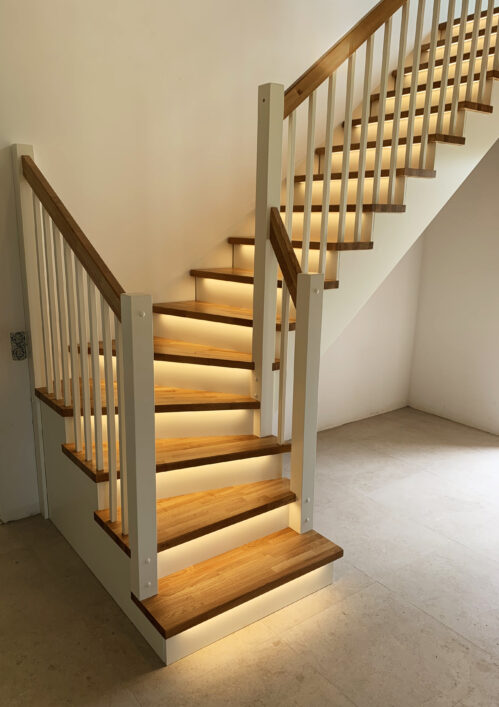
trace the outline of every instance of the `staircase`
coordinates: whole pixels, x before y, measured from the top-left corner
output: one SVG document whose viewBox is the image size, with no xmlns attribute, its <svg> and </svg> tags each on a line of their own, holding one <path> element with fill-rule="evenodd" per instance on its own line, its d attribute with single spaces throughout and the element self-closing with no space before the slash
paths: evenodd
<svg viewBox="0 0 499 707">
<path fill-rule="evenodd" d="M 496 48 L 499 8 L 477 2 L 471 15 L 464 0 L 458 17 L 455 0 L 433 2 L 430 35 L 423 37 L 425 1 L 413 2 L 413 24 L 409 0 L 384 0 L 287 90 L 275 83 L 259 87 L 257 190 L 254 234 L 229 237 L 233 260 L 225 267 L 192 269 L 196 299 L 152 304 L 150 296 L 125 293 L 36 165 L 31 147 L 16 145 L 12 149 L 24 274 L 25 307 L 32 345 L 30 364 L 39 485 L 46 511 L 163 660 L 168 664 L 236 629 L 331 583 L 333 562 L 343 556 L 343 550 L 313 530 L 314 483 L 319 354 L 333 342 L 499 136 L 498 96 L 499 52 Z M 338 120 L 337 76 L 346 71 L 344 120 Z M 283 474 L 282 458 L 291 453 L 290 478 Z M 392 46 L 399 47 L 396 67 L 389 64 Z M 393 37 L 392 23 L 400 12 L 399 36 Z M 374 40 L 377 31 L 384 38 L 377 57 Z M 356 54 L 363 57 L 362 71 L 356 75 Z M 362 94 L 362 103 L 354 110 L 356 87 Z"/>
</svg>

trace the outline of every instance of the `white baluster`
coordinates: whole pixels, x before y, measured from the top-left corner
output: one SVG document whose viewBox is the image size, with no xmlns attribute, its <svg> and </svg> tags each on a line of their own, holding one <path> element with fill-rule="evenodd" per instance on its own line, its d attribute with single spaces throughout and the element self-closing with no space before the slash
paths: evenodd
<svg viewBox="0 0 499 707">
<path fill-rule="evenodd" d="M 52 364 L 50 328 L 50 322 L 49 317 L 46 272 L 44 241 L 41 213 L 41 206 L 39 201 L 33 192 L 33 203 L 35 231 L 39 289 L 41 308 L 45 373 L 47 391 L 50 395 L 54 390 L 54 381 Z"/>
<path fill-rule="evenodd" d="M 308 109 L 308 116 L 306 156 L 306 176 L 305 189 L 302 244 L 302 250 L 301 267 L 304 272 L 308 271 L 309 251 L 310 242 L 311 220 L 312 197 L 313 187 L 313 176 L 315 156 L 315 131 L 316 109 L 316 93 L 315 91 L 309 96 Z"/>
<path fill-rule="evenodd" d="M 449 0 L 445 38 L 445 44 L 444 53 L 441 76 L 441 83 L 436 132 L 438 134 L 442 134 L 444 125 L 444 116 L 446 105 L 449 67 L 452 43 L 455 8 L 455 0 Z"/>
<path fill-rule="evenodd" d="M 390 156 L 389 181 L 387 195 L 387 203 L 391 204 L 394 202 L 396 181 L 397 177 L 397 165 L 398 147 L 400 128 L 400 121 L 404 82 L 407 39 L 409 12 L 410 1 L 408 0 L 402 8 L 397 70 L 393 116 L 392 133 L 392 148 Z"/>
<path fill-rule="evenodd" d="M 438 41 L 438 29 L 440 13 L 440 0 L 434 0 L 433 5 L 432 25 L 428 63 L 427 78 L 427 83 L 424 107 L 420 150 L 419 165 L 420 169 L 426 169 L 427 148 L 433 96 L 433 85 L 435 62 L 437 39 Z M 446 87 L 442 83 L 440 96 L 444 96 L 445 101 L 445 91 Z"/>
<path fill-rule="evenodd" d="M 470 53 L 470 57 L 468 67 L 468 76 L 466 86 L 466 101 L 473 101 L 473 92 L 475 69 L 478 42 L 480 27 L 481 8 L 482 0 L 476 0 L 475 5 Z"/>
<path fill-rule="evenodd" d="M 340 198 L 338 224 L 338 234 L 337 238 L 338 242 L 343 242 L 345 237 L 346 223 L 346 217 L 348 201 L 348 188 L 350 161 L 352 132 L 352 121 L 353 99 L 355 72 L 355 53 L 348 58 L 347 82 L 346 95 L 345 112 L 343 152 Z"/>
<path fill-rule="evenodd" d="M 457 114 L 459 105 L 460 89 L 464 51 L 468 9 L 468 0 L 462 0 L 462 8 L 460 22 L 458 43 L 454 76 L 454 82 L 452 99 L 451 114 L 449 124 L 449 134 L 455 134 Z"/>
<path fill-rule="evenodd" d="M 84 437 L 85 447 L 85 460 L 90 461 L 93 457 L 92 440 L 91 417 L 90 390 L 88 360 L 88 345 L 87 322 L 85 299 L 85 279 L 86 275 L 81 264 L 77 258 L 75 258 L 76 284 L 76 294 L 78 313 L 80 355 L 81 385 L 83 404 Z"/>
<path fill-rule="evenodd" d="M 67 406 L 71 405 L 71 392 L 69 363 L 68 318 L 64 277 L 64 266 L 62 252 L 62 237 L 54 223 L 53 225 L 54 246 L 56 273 L 57 292 L 59 319 L 59 327 L 62 365 L 63 387 L 64 404 Z"/>
<path fill-rule="evenodd" d="M 323 173 L 323 186 L 322 209 L 320 233 L 319 272 L 325 275 L 328 235 L 330 192 L 334 123 L 334 114 L 336 87 L 336 75 L 335 73 L 328 79 L 327 113 L 326 117 L 325 146 Z"/>
<path fill-rule="evenodd" d="M 373 194 L 372 201 L 376 205 L 379 201 L 381 170 L 382 165 L 384 138 L 384 133 L 389 66 L 392 24 L 392 17 L 385 23 L 384 34 L 382 59 L 381 78 L 379 93 L 378 118 L 374 171 L 373 182 Z M 392 150 L 397 150 L 397 146 L 392 144 Z"/>
<path fill-rule="evenodd" d="M 414 132 L 414 127 L 417 98 L 417 93 L 419 77 L 418 70 L 421 57 L 421 45 L 425 5 L 425 0 L 419 0 L 416 24 L 415 38 L 413 60 L 413 70 L 411 80 L 410 102 L 409 105 L 406 144 L 405 165 L 406 169 L 410 169 L 412 164 L 412 155 Z"/>
<path fill-rule="evenodd" d="M 367 151 L 367 142 L 369 122 L 370 107 L 371 85 L 372 61 L 373 55 L 374 35 L 371 35 L 366 43 L 366 51 L 364 81 L 362 105 L 361 132 L 359 150 L 358 173 L 358 178 L 356 198 L 356 208 L 354 230 L 354 241 L 360 241 L 362 233 L 364 193 L 365 172 Z"/>
<path fill-rule="evenodd" d="M 54 378 L 54 395 L 56 399 L 62 399 L 61 372 L 59 350 L 58 319 L 58 315 L 56 301 L 56 291 L 55 282 L 53 244 L 52 225 L 50 217 L 46 211 L 42 209 L 47 278 L 51 339 L 51 344 Z"/>
<path fill-rule="evenodd" d="M 96 462 L 96 470 L 103 470 L 104 466 L 103 461 L 103 443 L 102 420 L 102 403 L 100 377 L 99 356 L 98 323 L 96 288 L 90 278 L 87 278 L 88 294 L 89 325 L 90 331 L 91 362 L 94 416 L 94 431 Z"/>
<path fill-rule="evenodd" d="M 125 388 L 125 381 L 123 359 L 123 339 L 121 322 L 115 315 L 114 320 L 115 326 L 116 364 L 116 377 L 118 400 L 118 412 L 119 452 L 121 504 L 121 512 L 122 534 L 128 536 L 129 528 L 128 503 L 128 479 L 127 475 L 126 432 Z"/>
<path fill-rule="evenodd" d="M 280 362 L 279 385 L 279 406 L 278 429 L 278 439 L 281 444 L 285 442 L 286 430 L 286 402 L 288 351 L 289 329 L 289 292 L 283 276 L 282 285 L 281 318 L 280 347 Z"/>
<path fill-rule="evenodd" d="M 68 243 L 64 240 L 64 257 L 65 269 L 66 289 L 68 308 L 69 342 L 70 346 L 71 380 L 73 411 L 74 435 L 75 450 L 79 453 L 82 449 L 81 408 L 80 387 L 80 375 L 78 357 L 77 325 L 78 317 L 76 305 L 75 288 L 75 279 L 73 267 L 73 255 Z"/>
<path fill-rule="evenodd" d="M 489 56 L 491 34 L 494 11 L 494 0 L 488 0 L 488 4 L 484 40 L 483 45 L 481 66 L 477 100 L 479 103 L 483 103 Z"/>
<path fill-rule="evenodd" d="M 112 359 L 113 359 L 110 317 L 110 308 L 101 294 L 101 314 L 103 345 L 104 367 L 106 401 L 107 431 L 108 472 L 109 476 L 109 497 L 110 519 L 114 523 L 117 519 L 117 479 L 116 428 L 115 405 L 115 396 Z"/>
</svg>

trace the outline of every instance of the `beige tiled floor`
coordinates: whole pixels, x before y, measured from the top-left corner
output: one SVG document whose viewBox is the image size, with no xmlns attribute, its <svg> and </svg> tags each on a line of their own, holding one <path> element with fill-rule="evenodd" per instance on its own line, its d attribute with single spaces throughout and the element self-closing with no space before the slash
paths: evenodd
<svg viewBox="0 0 499 707">
<path fill-rule="evenodd" d="M 335 585 L 164 669 L 138 633 L 51 524 L 35 518 L 0 527 L 0 704 L 5 707 L 81 705 L 100 707 L 155 707 L 159 705 L 297 705 L 339 707 L 494 707 L 499 705 L 499 438 L 407 409 L 319 434 L 316 528 L 345 548 L 345 559 L 338 562 Z"/>
</svg>

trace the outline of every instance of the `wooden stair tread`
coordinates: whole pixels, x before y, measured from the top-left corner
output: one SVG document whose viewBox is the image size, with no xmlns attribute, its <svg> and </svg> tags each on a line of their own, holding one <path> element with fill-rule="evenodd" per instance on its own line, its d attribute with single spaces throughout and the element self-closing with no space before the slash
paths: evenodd
<svg viewBox="0 0 499 707">
<path fill-rule="evenodd" d="M 290 482 L 286 477 L 188 494 L 170 498 L 159 499 L 156 504 L 157 522 L 157 552 L 162 551 L 255 516 L 294 502 L 297 496 L 290 490 Z M 121 534 L 121 509 L 118 509 L 117 521 L 109 521 L 110 516 L 109 509 L 94 512 L 94 518 L 123 550 L 130 556 L 129 537 Z"/>
<path fill-rule="evenodd" d="M 432 169 L 426 169 L 399 167 L 396 171 L 397 176 L 402 177 L 435 178 L 436 176 L 436 171 Z M 342 175 L 341 172 L 331 173 L 331 181 L 338 181 L 342 179 Z M 306 182 L 306 174 L 301 174 L 299 175 L 295 175 L 295 183 Z M 359 171 L 349 171 L 349 179 L 359 179 Z M 324 181 L 324 175 L 319 173 L 313 174 L 313 181 Z M 374 170 L 365 170 L 364 174 L 365 178 L 374 178 Z M 379 172 L 381 177 L 389 177 L 390 171 L 389 169 L 383 169 Z"/>
<path fill-rule="evenodd" d="M 447 28 L 447 21 L 444 21 L 439 24 L 438 28 L 442 31 Z M 460 22 L 460 17 L 453 19 L 452 23 L 453 27 L 459 26 Z M 472 22 L 474 19 L 474 13 L 470 13 L 467 17 L 467 22 Z M 486 9 L 481 12 L 480 18 L 486 18 L 487 14 L 487 10 Z M 494 15 L 499 13 L 499 7 L 495 7 L 493 12 L 493 16 Z"/>
<path fill-rule="evenodd" d="M 374 245 L 372 241 L 345 242 L 337 242 L 327 241 L 327 250 L 332 251 L 363 250 L 368 250 L 372 249 Z M 235 236 L 227 238 L 229 243 L 235 245 L 247 245 L 254 246 L 255 244 L 254 237 L 248 236 Z M 310 240 L 310 250 L 320 250 L 320 242 L 317 240 Z M 303 240 L 292 238 L 292 244 L 293 248 L 302 248 Z"/>
<path fill-rule="evenodd" d="M 493 107 L 490 105 L 463 100 L 458 103 L 458 110 L 473 110 L 478 112 L 489 113 L 493 113 Z M 360 117 L 352 121 L 352 127 L 357 127 L 361 126 L 362 120 Z M 421 107 L 415 110 L 415 116 L 424 116 L 424 107 Z M 430 114 L 437 114 L 439 109 L 438 104 L 430 107 Z M 385 117 L 385 122 L 391 122 L 394 118 L 394 113 L 388 113 Z M 407 119 L 409 114 L 409 110 L 403 110 L 400 115 L 400 119 Z M 374 124 L 378 122 L 379 118 L 378 116 L 372 116 L 369 120 L 369 124 Z M 451 111 L 452 105 L 450 103 L 445 105 L 445 112 Z"/>
<path fill-rule="evenodd" d="M 279 444 L 276 437 L 270 436 L 261 438 L 253 435 L 227 435 L 225 436 L 214 436 L 156 439 L 155 443 L 156 459 L 156 471 L 161 472 L 247 458 L 277 454 L 289 452 L 291 448 L 291 443 Z M 108 468 L 107 443 L 103 443 L 104 461 L 103 470 L 97 470 L 95 460 L 95 449 L 93 449 L 93 459 L 89 461 L 85 460 L 84 451 L 76 452 L 73 443 L 62 445 L 63 453 L 67 456 L 95 482 L 108 481 Z"/>
<path fill-rule="evenodd" d="M 426 92 L 427 88 L 427 83 L 422 83 L 417 85 L 417 93 Z M 435 80 L 432 85 L 432 90 L 436 90 L 441 88 L 441 80 Z M 403 88 L 402 95 L 409 95 L 411 91 L 410 85 Z M 379 92 L 371 95 L 371 102 L 378 101 L 380 96 Z M 390 99 L 395 97 L 395 90 L 387 91 L 386 97 Z M 468 80 L 468 75 L 461 75 L 460 84 L 466 84 Z M 473 75 L 473 82 L 479 81 L 480 77 L 480 73 L 478 72 Z M 447 87 L 454 86 L 454 78 L 448 78 Z"/>
<path fill-rule="evenodd" d="M 161 386 L 154 385 L 155 413 L 168 412 L 245 409 L 259 409 L 259 402 L 253 398 L 242 395 L 200 390 L 195 390 Z M 73 417 L 73 404 L 66 406 L 63 399 L 56 399 L 54 395 L 48 393 L 46 388 L 39 388 L 34 391 L 38 397 L 63 417 Z M 101 381 L 102 414 L 107 414 L 105 382 Z M 91 413 L 94 414 L 94 401 L 92 380 L 90 380 L 90 391 Z M 117 400 L 117 390 L 116 383 L 114 383 L 114 396 L 115 412 L 118 413 Z"/>
<path fill-rule="evenodd" d="M 250 270 L 239 268 L 214 268 L 192 269 L 189 273 L 195 277 L 235 282 L 247 284 L 253 284 L 254 280 L 254 273 Z M 324 289 L 332 289 L 337 288 L 339 284 L 337 280 L 325 280 Z M 282 288 L 282 277 L 278 278 L 278 287 Z"/>
<path fill-rule="evenodd" d="M 428 135 L 428 143 L 439 142 L 460 145 L 465 145 L 465 138 L 461 136 L 450 135 L 438 133 L 433 133 Z M 385 138 L 383 141 L 383 147 L 393 147 L 393 142 L 392 138 Z M 345 146 L 341 145 L 335 145 L 332 151 L 334 153 L 343 152 Z M 376 149 L 376 140 L 367 141 L 367 149 Z M 360 149 L 360 143 L 352 143 L 350 147 L 350 151 L 355 151 Z M 421 144 L 421 135 L 416 135 L 413 140 L 414 144 Z M 399 138 L 398 145 L 405 145 L 407 141 L 406 137 L 404 136 Z M 316 150 L 316 154 L 321 155 L 325 153 L 325 147 L 318 147 Z"/>
<path fill-rule="evenodd" d="M 164 638 L 169 638 L 283 584 L 342 557 L 342 549 L 313 530 L 301 535 L 287 528 L 163 578 L 159 580 L 158 594 L 142 602 L 132 595 L 134 601 L 151 621 Z"/>
<path fill-rule="evenodd" d="M 253 370 L 255 366 L 251 353 L 228 349 L 224 349 L 201 344 L 169 339 L 160 337 L 154 337 L 154 360 L 233 368 Z M 274 371 L 279 369 L 279 361 L 275 360 L 273 367 Z"/>
<path fill-rule="evenodd" d="M 426 62 L 421 62 L 418 68 L 418 72 L 424 71 L 429 68 L 428 61 L 424 61 Z M 404 75 L 406 76 L 413 73 L 413 69 L 412 65 L 404 67 Z M 435 60 L 435 67 L 439 67 L 443 66 L 444 61 L 443 57 Z M 457 55 L 449 57 L 449 65 L 451 66 L 456 63 Z M 463 52 L 463 62 L 469 61 L 470 57 L 470 52 Z M 477 58 L 481 58 L 483 55 L 483 49 L 478 49 L 476 54 Z M 491 47 L 489 50 L 489 56 L 494 55 L 495 47 Z M 392 77 L 396 78 L 397 70 L 395 69 L 392 73 Z"/>
<path fill-rule="evenodd" d="M 364 203 L 362 206 L 362 211 L 366 213 L 405 213 L 406 209 L 405 205 L 397 204 L 385 204 L 381 203 L 373 204 L 368 204 Z M 322 204 L 311 204 L 311 211 L 314 213 L 322 213 Z M 339 213 L 341 207 L 337 204 L 329 204 L 329 213 Z M 346 211 L 350 213 L 355 213 L 357 209 L 356 204 L 346 204 Z M 295 205 L 293 207 L 293 213 L 303 213 L 305 208 L 304 205 Z M 281 205 L 280 210 L 282 213 L 286 212 L 286 205 Z"/>
<path fill-rule="evenodd" d="M 158 314 L 163 314 L 216 322 L 227 323 L 233 325 L 249 327 L 253 327 L 253 314 L 252 309 L 228 305 L 194 300 L 189 301 L 171 302 L 153 304 L 153 311 Z M 294 317 L 290 316 L 290 330 L 295 329 L 295 321 Z M 280 331 L 280 315 L 278 311 L 277 315 L 276 328 Z"/>
<path fill-rule="evenodd" d="M 426 42 L 421 45 L 421 51 L 424 52 L 428 51 L 430 48 L 430 43 Z M 458 33 L 452 35 L 451 45 L 457 44 L 459 35 Z M 445 45 L 445 38 L 437 40 L 437 48 L 444 47 Z M 479 28 L 478 38 L 485 36 L 485 28 Z M 465 41 L 472 39 L 472 31 L 470 31 L 465 33 Z M 493 23 L 491 30 L 492 34 L 496 33 L 498 29 L 498 25 Z"/>
</svg>

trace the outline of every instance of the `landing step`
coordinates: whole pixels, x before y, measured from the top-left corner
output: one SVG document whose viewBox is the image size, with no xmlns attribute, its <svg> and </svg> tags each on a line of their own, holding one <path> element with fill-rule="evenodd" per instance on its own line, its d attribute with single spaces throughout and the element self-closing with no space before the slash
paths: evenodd
<svg viewBox="0 0 499 707">
<path fill-rule="evenodd" d="M 342 549 L 313 530 L 300 535 L 289 528 L 267 536 L 163 578 L 159 581 L 158 594 L 141 602 L 132 593 L 132 598 L 164 638 L 169 638 L 260 595 L 342 557 Z"/>
<path fill-rule="evenodd" d="M 427 42 L 421 45 L 421 51 L 424 52 L 428 51 L 430 48 L 430 44 L 431 43 Z M 459 34 L 453 34 L 451 45 L 458 44 Z M 439 48 L 445 46 L 445 37 L 437 41 L 437 47 Z M 465 33 L 465 41 L 472 39 L 472 31 L 470 31 Z M 485 28 L 481 28 L 478 33 L 478 37 L 485 37 Z M 491 30 L 492 34 L 497 32 L 498 28 L 498 24 L 493 24 Z"/>
<path fill-rule="evenodd" d="M 334 242 L 328 241 L 327 246 L 327 251 L 340 251 L 363 250 L 371 250 L 375 244 L 371 241 L 345 242 Z M 247 245 L 254 246 L 255 244 L 254 237 L 248 236 L 238 236 L 236 237 L 229 237 L 228 242 L 233 245 Z M 303 241 L 299 239 L 293 239 L 291 241 L 293 248 L 302 249 Z M 316 240 L 310 240 L 310 250 L 320 250 L 320 242 Z"/>
<path fill-rule="evenodd" d="M 275 436 L 270 436 L 261 438 L 253 435 L 231 435 L 227 436 L 216 436 L 156 439 L 156 471 L 161 472 L 241 459 L 285 453 L 291 450 L 291 443 L 280 444 Z M 62 444 L 62 451 L 67 456 L 94 481 L 98 483 L 109 480 L 108 467 L 107 443 L 103 443 L 104 457 L 104 466 L 103 470 L 97 470 L 95 460 L 95 448 L 92 452 L 92 460 L 85 460 L 84 451 L 76 452 L 74 444 Z"/>
<path fill-rule="evenodd" d="M 155 413 L 168 412 L 202 411 L 245 409 L 258 409 L 260 404 L 257 400 L 248 396 L 199 390 L 184 389 L 171 387 L 154 386 Z M 73 404 L 65 405 L 64 400 L 55 398 L 54 394 L 49 394 L 46 388 L 36 388 L 35 395 L 63 417 L 73 417 Z M 105 382 L 101 381 L 102 414 L 107 414 Z M 92 383 L 90 381 L 90 392 L 91 414 L 94 415 L 94 400 Z M 117 400 L 117 390 L 116 383 L 114 383 L 114 396 L 115 412 L 118 413 Z"/>
<path fill-rule="evenodd" d="M 290 488 L 290 480 L 283 478 L 275 479 L 178 496 L 158 500 L 156 508 L 157 516 L 157 551 L 159 552 L 272 510 L 293 503 L 297 498 Z M 94 519 L 126 553 L 130 556 L 129 537 L 121 534 L 121 509 L 118 509 L 117 520 L 113 522 L 109 521 L 110 516 L 109 509 L 94 512 Z"/>
<path fill-rule="evenodd" d="M 460 145 L 465 145 L 465 138 L 461 136 L 457 136 L 438 133 L 433 133 L 428 135 L 428 142 L 431 143 L 446 143 Z M 390 137 L 383 140 L 383 147 L 393 147 L 393 141 Z M 345 146 L 341 145 L 335 145 L 332 150 L 333 153 L 343 152 Z M 350 151 L 358 151 L 360 148 L 360 143 L 352 143 L 350 147 Z M 367 141 L 367 149 L 376 149 L 376 141 Z M 408 142 L 406 136 L 399 138 L 398 143 L 399 146 L 404 145 Z M 319 147 L 315 149 L 317 155 L 322 155 L 326 152 L 324 147 Z M 421 144 L 422 136 L 418 135 L 414 137 L 413 144 Z"/>
<path fill-rule="evenodd" d="M 405 213 L 406 209 L 406 205 L 396 204 L 388 204 L 378 203 L 376 204 L 362 204 L 362 211 L 365 213 Z M 337 204 L 329 204 L 329 213 L 339 213 L 341 207 Z M 322 204 L 311 204 L 311 211 L 315 213 L 322 213 Z M 356 204 L 346 204 L 346 211 L 350 213 L 355 213 L 357 209 Z M 305 209 L 304 205 L 293 205 L 293 212 L 298 213 L 303 213 Z M 286 212 L 286 206 L 281 204 L 280 211 L 282 212 Z"/>
<path fill-rule="evenodd" d="M 418 84 L 417 91 L 418 93 L 427 91 L 427 83 Z M 440 89 L 442 84 L 441 80 L 433 81 L 432 90 Z M 380 97 L 380 93 L 371 94 L 371 103 L 378 101 Z M 387 91 L 386 97 L 390 99 L 395 97 L 395 90 Z M 468 75 L 461 75 L 460 84 L 466 84 L 468 80 Z M 408 86 L 403 89 L 402 94 L 405 95 L 409 95 L 412 87 Z M 454 78 L 449 78 L 447 83 L 447 87 L 454 86 Z M 480 77 L 480 72 L 474 74 L 473 79 L 474 82 L 479 81 Z"/>
<path fill-rule="evenodd" d="M 157 314 L 162 314 L 195 319 L 248 327 L 253 327 L 253 313 L 252 309 L 214 303 L 202 302 L 201 301 L 187 301 L 160 303 L 153 305 L 153 312 Z M 290 330 L 295 329 L 295 321 L 294 317 L 290 317 Z M 278 312 L 276 326 L 277 330 L 280 330 L 280 317 Z"/>
<path fill-rule="evenodd" d="M 396 177 L 436 178 L 436 171 L 431 169 L 425 169 L 400 167 L 396 171 Z M 338 181 L 342 179 L 342 172 L 331 173 L 331 181 Z M 295 183 L 306 182 L 306 174 L 301 175 L 295 175 Z M 359 179 L 359 171 L 350 171 L 348 177 L 350 179 Z M 380 176 L 384 178 L 390 176 L 390 169 L 382 169 L 380 172 Z M 313 181 L 324 181 L 324 174 L 313 174 Z M 374 178 L 374 170 L 366 170 L 364 174 L 365 178 Z"/>
<path fill-rule="evenodd" d="M 418 72 L 427 70 L 429 67 L 428 61 L 420 63 L 418 68 Z M 413 70 L 412 64 L 404 68 L 404 75 L 412 74 Z M 443 66 L 444 62 L 444 58 L 443 57 L 435 61 L 435 67 L 439 67 Z M 469 60 L 472 52 L 464 52 L 463 55 L 463 63 Z M 457 56 L 451 56 L 449 62 L 450 65 L 456 64 Z M 476 54 L 477 58 L 483 57 L 483 49 L 479 49 Z M 491 47 L 489 50 L 489 56 L 494 55 L 495 51 L 495 47 Z M 394 70 L 392 73 L 393 78 L 396 78 L 397 74 L 397 70 Z"/>
<path fill-rule="evenodd" d="M 201 278 L 228 281 L 252 285 L 254 282 L 254 275 L 253 271 L 239 268 L 206 268 L 204 269 L 192 269 L 190 272 L 191 276 Z M 339 284 L 338 280 L 325 280 L 324 285 L 324 289 L 333 289 L 338 288 Z M 282 278 L 278 278 L 278 288 L 282 288 Z"/>
<path fill-rule="evenodd" d="M 469 110 L 491 114 L 494 108 L 490 105 L 469 101 L 460 101 L 458 104 L 458 110 Z M 357 127 L 361 126 L 362 118 L 352 120 L 352 127 Z M 400 115 L 400 119 L 407 119 L 409 115 L 409 110 L 403 110 Z M 424 108 L 423 106 L 415 111 L 415 116 L 424 116 Z M 385 116 L 385 122 L 391 122 L 394 118 L 394 113 L 390 113 Z M 369 124 L 373 124 L 378 123 L 379 118 L 378 116 L 374 116 L 369 119 Z M 431 106 L 430 113 L 433 114 L 437 114 L 439 109 L 438 105 Z M 449 112 L 452 108 L 452 104 L 450 103 L 445 105 L 445 112 Z"/>
</svg>

